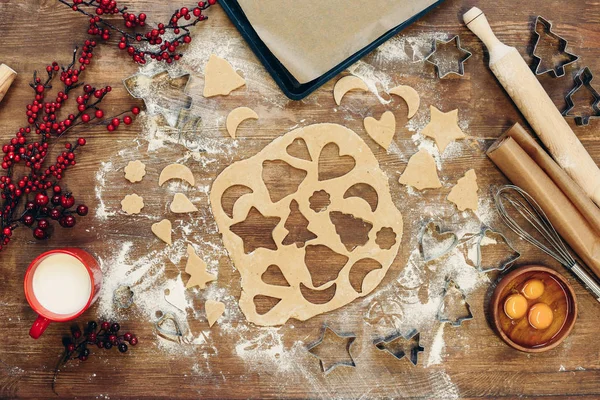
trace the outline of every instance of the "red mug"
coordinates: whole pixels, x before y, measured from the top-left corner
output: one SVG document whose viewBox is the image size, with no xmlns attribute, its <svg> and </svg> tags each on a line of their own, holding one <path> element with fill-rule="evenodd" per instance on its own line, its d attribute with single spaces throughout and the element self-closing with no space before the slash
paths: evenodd
<svg viewBox="0 0 600 400">
<path fill-rule="evenodd" d="M 95 302 L 99 295 L 102 282 L 102 272 L 97 260 L 84 250 L 76 248 L 64 248 L 49 251 L 40 255 L 31 262 L 25 274 L 24 283 L 25 296 L 30 306 L 39 315 L 29 331 L 30 336 L 35 339 L 39 338 L 51 322 L 64 322 L 72 320 L 80 316 Z"/>
</svg>

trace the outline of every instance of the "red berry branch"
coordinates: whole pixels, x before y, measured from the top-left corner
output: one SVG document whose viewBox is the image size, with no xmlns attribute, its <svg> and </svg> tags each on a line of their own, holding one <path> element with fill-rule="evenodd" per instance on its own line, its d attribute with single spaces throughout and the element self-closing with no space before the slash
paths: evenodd
<svg viewBox="0 0 600 400">
<path fill-rule="evenodd" d="M 89 321 L 82 332 L 81 328 L 77 325 L 71 326 L 71 336 L 63 337 L 63 344 L 65 348 L 63 356 L 59 361 L 55 369 L 52 385 L 53 391 L 55 386 L 56 381 L 61 366 L 66 364 L 69 360 L 78 359 L 81 361 L 87 361 L 90 355 L 89 346 L 96 346 L 100 349 L 111 350 L 114 346 L 122 353 L 128 352 L 128 344 L 135 347 L 138 343 L 138 338 L 130 332 L 119 334 L 121 327 L 117 322 L 111 323 L 105 321 L 100 324 L 100 327 L 96 321 Z"/>
<path fill-rule="evenodd" d="M 88 212 L 88 207 L 80 203 L 74 210 L 75 200 L 71 193 L 64 191 L 60 183 L 66 170 L 76 165 L 76 150 L 86 145 L 86 139 L 81 137 L 73 142 L 66 142 L 62 151 L 58 154 L 54 163 L 48 166 L 46 162 L 49 154 L 50 144 L 58 140 L 75 127 L 104 118 L 104 112 L 99 106 L 104 98 L 111 90 L 110 86 L 99 88 L 81 84 L 80 80 L 87 66 L 93 58 L 93 51 L 96 45 L 96 41 L 86 40 L 77 60 L 77 48 L 74 52 L 72 61 L 68 66 L 60 68 L 58 63 L 54 62 L 46 67 L 47 78 L 43 80 L 34 73 L 33 81 L 30 85 L 34 92 L 34 100 L 26 106 L 27 126 L 21 127 L 10 141 L 2 146 L 3 158 L 0 166 L 5 172 L 0 178 L 1 205 L 0 210 L 0 250 L 9 243 L 14 230 L 21 224 L 32 228 L 34 238 L 44 239 L 50 236 L 52 229 L 51 220 L 56 220 L 61 227 L 70 228 L 76 224 L 76 215 L 85 216 Z M 82 93 L 76 97 L 77 114 L 71 113 L 65 116 L 61 111 L 71 96 L 69 93 L 82 85 Z M 57 75 L 64 86 L 53 98 L 47 101 L 46 97 Z M 123 117 L 124 123 L 132 123 L 131 117 Z M 132 114 L 139 113 L 139 108 L 133 108 Z M 18 171 L 21 176 L 14 176 Z M 116 117 L 109 125 L 115 122 Z"/>
<path fill-rule="evenodd" d="M 78 55 L 76 48 L 71 63 L 63 68 L 56 61 L 46 67 L 47 78 L 43 79 L 34 74 L 31 86 L 34 91 L 34 99 L 26 108 L 27 125 L 19 129 L 14 137 L 2 147 L 3 157 L 0 165 L 4 173 L 0 178 L 0 251 L 9 243 L 14 230 L 21 224 L 31 228 L 36 239 L 45 239 L 52 234 L 52 220 L 58 221 L 59 226 L 70 228 L 76 225 L 76 215 L 86 216 L 89 208 L 82 204 L 75 207 L 75 198 L 59 184 L 67 169 L 76 165 L 76 150 L 86 144 L 86 139 L 81 137 L 74 141 L 64 143 L 64 149 L 58 154 L 54 163 L 48 166 L 47 159 L 51 145 L 78 126 L 89 124 L 105 124 L 109 132 L 116 130 L 121 123 L 128 125 L 133 122 L 132 115 L 137 115 L 141 109 L 133 107 L 130 115 L 119 114 L 103 121 L 105 114 L 99 105 L 111 90 L 110 86 L 97 88 L 82 82 L 82 75 L 93 59 L 93 52 L 98 42 L 93 39 L 86 40 Z M 88 34 L 108 41 L 112 30 L 122 34 L 118 47 L 127 51 L 137 63 L 144 64 L 147 57 L 169 63 L 179 59 L 178 46 L 191 41 L 189 28 L 206 19 L 203 11 L 217 0 L 201 1 L 192 11 L 184 6 L 175 12 L 167 25 L 162 24 L 146 33 L 129 33 L 101 17 L 108 14 L 120 14 L 127 29 L 146 26 L 146 14 L 130 14 L 125 7 L 119 8 L 113 0 L 73 0 L 72 4 L 64 0 L 58 0 L 90 18 Z M 64 87 L 50 100 L 46 99 L 54 80 L 58 76 Z M 75 98 L 78 113 L 65 115 L 61 111 L 70 98 Z M 81 87 L 81 93 L 75 97 L 70 92 Z M 85 9 L 93 9 L 94 15 Z M 188 22 L 180 24 L 181 19 Z"/>
<path fill-rule="evenodd" d="M 88 34 L 98 37 L 105 41 L 110 39 L 112 33 L 116 32 L 121 35 L 118 45 L 119 49 L 126 51 L 138 64 L 146 64 L 147 57 L 169 63 L 179 60 L 183 55 L 177 51 L 180 45 L 190 43 L 192 39 L 189 29 L 207 18 L 202 12 L 214 4 L 217 0 L 200 1 L 195 8 L 182 7 L 174 12 L 167 24 L 160 23 L 154 28 L 145 33 L 137 32 L 129 32 L 116 26 L 103 16 L 121 15 L 126 29 L 133 29 L 139 27 L 145 27 L 147 16 L 143 13 L 137 14 L 128 12 L 128 7 L 119 7 L 115 0 L 75 0 L 71 2 L 64 0 L 58 1 L 85 15 L 89 18 Z"/>
</svg>

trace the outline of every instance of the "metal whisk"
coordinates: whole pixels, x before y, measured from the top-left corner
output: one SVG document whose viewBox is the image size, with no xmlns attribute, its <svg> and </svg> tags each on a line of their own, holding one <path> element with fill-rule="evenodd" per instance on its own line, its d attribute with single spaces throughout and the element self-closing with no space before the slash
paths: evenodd
<svg viewBox="0 0 600 400">
<path fill-rule="evenodd" d="M 518 235 L 562 264 L 581 280 L 600 302 L 600 287 L 596 281 L 585 269 L 581 267 L 571 255 L 562 239 L 549 220 L 547 216 L 536 201 L 525 191 L 515 185 L 507 185 L 500 188 L 494 196 L 496 206 L 505 223 Z M 532 227 L 540 234 L 544 241 L 539 240 L 531 234 L 512 217 L 510 213 L 517 213 Z"/>
</svg>

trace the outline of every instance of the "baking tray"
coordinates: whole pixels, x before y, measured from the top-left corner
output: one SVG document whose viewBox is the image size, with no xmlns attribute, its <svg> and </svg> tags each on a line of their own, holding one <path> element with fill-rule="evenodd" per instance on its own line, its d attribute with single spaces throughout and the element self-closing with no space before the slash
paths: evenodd
<svg viewBox="0 0 600 400">
<path fill-rule="evenodd" d="M 249 22 L 237 0 L 220 0 L 218 2 L 240 32 L 250 47 L 261 62 L 287 97 L 293 100 L 301 100 L 357 61 L 424 15 L 444 1 L 440 0 L 430 6 L 398 26 L 392 29 L 321 76 L 307 83 L 300 84 L 294 77 L 279 61 L 263 42 Z"/>
</svg>

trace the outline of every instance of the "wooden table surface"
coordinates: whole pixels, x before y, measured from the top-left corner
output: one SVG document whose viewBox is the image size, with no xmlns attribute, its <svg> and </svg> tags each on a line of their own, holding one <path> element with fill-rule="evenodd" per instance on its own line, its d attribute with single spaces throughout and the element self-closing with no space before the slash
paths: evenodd
<svg viewBox="0 0 600 400">
<path fill-rule="evenodd" d="M 571 336 L 557 349 L 533 356 L 510 349 L 494 334 L 487 321 L 490 284 L 498 277 L 494 272 L 482 277 L 467 296 L 475 318 L 459 328 L 443 327 L 430 316 L 432 304 L 427 299 L 444 279 L 444 265 L 419 267 L 423 277 L 418 288 L 401 287 L 403 273 L 417 246 L 417 231 L 432 217 L 455 230 L 486 224 L 506 232 L 494 213 L 489 188 L 507 182 L 483 152 L 513 122 L 526 123 L 487 67 L 487 54 L 478 40 L 463 26 L 460 15 L 474 4 L 484 10 L 500 40 L 516 47 L 530 62 L 532 27 L 537 14 L 554 22 L 555 30 L 570 41 L 570 50 L 581 57 L 576 66 L 567 67 L 567 76 L 557 79 L 546 75 L 539 78 L 559 108 L 565 108 L 564 96 L 573 85 L 572 75 L 585 65 L 600 74 L 600 9 L 596 1 L 531 0 L 526 2 L 450 0 L 350 69 L 378 89 L 382 102 L 372 93 L 351 93 L 340 107 L 334 106 L 332 81 L 301 102 L 287 101 L 218 6 L 209 10 L 210 20 L 198 26 L 183 62 L 171 71 L 192 73 L 188 93 L 193 99 L 192 114 L 203 117 L 200 131 L 184 134 L 193 141 L 184 147 L 176 130 L 165 129 L 157 118 L 143 115 L 130 127 L 109 134 L 104 127 L 90 127 L 78 166 L 67 173 L 64 183 L 92 211 L 70 231 L 59 230 L 49 241 L 36 242 L 26 228 L 18 229 L 10 246 L 1 253 L 0 326 L 0 398 L 243 398 L 287 397 L 334 398 L 388 397 L 455 398 L 543 396 L 599 398 L 600 394 L 600 344 L 598 340 L 599 304 L 569 275 L 579 299 L 579 317 Z M 380 286 L 370 295 L 336 311 L 303 322 L 291 321 L 281 328 L 260 328 L 247 322 L 235 303 L 240 293 L 239 276 L 226 254 L 210 210 L 207 193 L 212 181 L 228 164 L 255 154 L 274 139 L 295 128 L 321 122 L 337 122 L 355 131 L 371 148 L 389 178 L 392 198 L 404 217 L 404 234 L 400 253 Z M 78 322 L 112 316 L 141 339 L 139 344 L 125 355 L 93 349 L 89 361 L 68 363 L 61 371 L 52 390 L 54 368 L 62 353 L 61 336 L 69 331 L 68 324 L 53 324 L 37 342 L 27 335 L 35 315 L 26 302 L 21 283 L 28 263 L 42 251 L 67 246 L 84 247 L 100 259 L 107 278 L 102 298 Z M 29 85 L 32 72 L 55 60 L 66 64 L 74 46 L 85 40 L 86 19 L 53 0 L 0 1 L 0 60 L 20 73 L 0 107 L 3 143 L 24 123 L 24 110 L 32 95 Z M 460 123 L 469 138 L 453 146 L 439 161 L 443 188 L 416 193 L 397 183 L 398 179 L 419 143 L 431 144 L 416 134 L 429 120 L 429 104 L 447 112 L 458 107 Z M 121 80 L 138 70 L 114 45 L 100 45 L 94 65 L 86 72 L 86 82 L 115 88 L 105 102 L 108 114 L 142 103 L 126 93 Z M 206 289 L 187 291 L 188 310 L 182 314 L 166 304 L 161 292 L 180 275 L 185 283 L 185 243 L 193 243 L 219 279 Z M 306 347 L 317 339 L 324 323 L 341 332 L 352 332 L 358 336 L 351 349 L 357 368 L 340 367 L 325 376 Z M 430 50 L 434 38 L 448 38 L 460 33 L 464 47 L 473 52 L 464 77 L 438 80 L 432 67 L 419 59 Z M 226 97 L 204 99 L 201 95 L 204 65 L 211 52 L 224 57 L 246 76 L 247 86 Z M 412 328 L 420 329 L 424 350 L 416 367 L 376 349 L 372 340 Z M 470 167 L 476 169 L 480 191 L 480 211 L 459 213 L 445 198 L 453 185 Z M 385 110 L 393 110 L 399 127 L 388 154 L 367 136 L 361 123 L 368 114 L 378 116 Z M 157 338 L 155 311 L 180 313 L 197 344 L 176 344 Z M 194 171 L 197 182 L 193 189 L 177 183 L 158 190 L 157 176 L 165 164 L 182 160 Z M 407 121 L 405 103 L 384 93 L 397 84 L 413 85 L 423 97 L 420 111 L 413 121 Z M 236 142 L 227 135 L 224 124 L 228 111 L 239 106 L 253 106 L 261 119 L 241 125 Z M 165 20 L 182 1 L 139 0 L 126 2 L 137 12 L 147 12 L 151 21 Z M 111 289 L 120 283 L 131 285 L 139 301 L 128 310 L 111 310 Z M 185 190 L 200 210 L 195 215 L 174 216 L 167 209 L 174 192 Z M 574 129 L 594 159 L 600 159 L 599 121 L 592 121 L 589 126 Z M 151 234 L 150 225 L 164 217 L 173 219 L 175 246 L 168 250 Z M 392 324 L 373 319 L 372 307 L 396 298 L 405 312 Z M 519 264 L 540 263 L 563 270 L 555 262 L 509 234 L 509 238 L 523 254 Z M 228 312 L 218 324 L 209 329 L 202 306 L 208 297 L 224 300 Z M 145 208 L 139 216 L 127 216 L 120 212 L 120 200 L 131 191 L 144 196 Z M 146 163 L 148 175 L 135 186 L 124 180 L 122 168 L 136 158 Z"/>
</svg>

